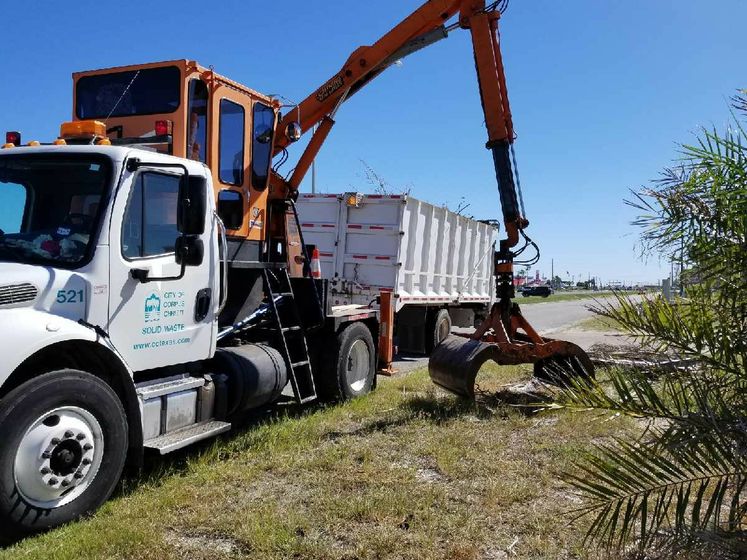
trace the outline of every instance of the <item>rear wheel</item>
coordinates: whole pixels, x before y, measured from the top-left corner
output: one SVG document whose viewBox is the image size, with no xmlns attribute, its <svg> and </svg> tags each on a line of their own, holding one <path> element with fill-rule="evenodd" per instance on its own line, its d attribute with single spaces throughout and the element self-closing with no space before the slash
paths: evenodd
<svg viewBox="0 0 747 560">
<path fill-rule="evenodd" d="M 127 446 L 127 421 L 120 399 L 105 382 L 90 374 L 75 370 L 62 370 L 40 376 L 16 388 L 0 401 L 0 532 L 0 538 L 15 538 L 54 527 L 95 511 L 110 495 L 119 480 L 125 461 Z"/>
<path fill-rule="evenodd" d="M 426 324 L 426 350 L 429 355 L 437 345 L 450 334 L 452 326 L 452 321 L 447 309 L 440 309 L 433 314 L 433 318 Z"/>
<path fill-rule="evenodd" d="M 342 401 L 366 394 L 372 390 L 375 381 L 376 353 L 372 335 L 367 326 L 359 322 L 355 322 L 344 328 L 336 337 L 335 349 L 326 358 L 321 377 L 316 384 L 320 398 L 327 401 Z"/>
</svg>

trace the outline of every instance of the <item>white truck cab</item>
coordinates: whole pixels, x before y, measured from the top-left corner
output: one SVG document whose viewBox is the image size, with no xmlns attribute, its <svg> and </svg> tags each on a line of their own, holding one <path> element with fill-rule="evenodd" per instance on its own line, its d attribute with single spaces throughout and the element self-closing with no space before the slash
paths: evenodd
<svg viewBox="0 0 747 560">
<path fill-rule="evenodd" d="M 276 402 L 289 382 L 298 403 L 320 398 L 348 398 L 368 392 L 375 385 L 377 312 L 369 309 L 336 310 L 324 307 L 324 282 L 313 278 L 290 278 L 283 260 L 232 261 L 209 170 L 203 163 L 142 149 L 93 144 L 16 147 L 0 150 L 0 356 L 0 538 L 12 538 L 53 527 L 95 510 L 113 491 L 126 465 L 138 466 L 147 447 L 163 454 L 228 430 L 244 411 Z M 233 300 L 229 319 L 220 319 L 230 294 Z"/>
<path fill-rule="evenodd" d="M 211 197 L 204 195 L 209 223 L 197 237 L 205 251 L 200 263 L 185 267 L 183 275 L 174 253 L 179 234 L 178 225 L 179 186 L 185 169 L 207 187 L 210 174 L 202 164 L 129 148 L 80 146 L 8 150 L 0 155 L 0 181 L 4 182 L 0 245 L 0 328 L 5 359 L 0 374 L 2 383 L 24 360 L 52 342 L 100 339 L 93 327 L 108 333 L 108 340 L 97 342 L 113 350 L 130 372 L 173 364 L 174 350 L 186 363 L 209 358 L 215 350 L 220 286 L 219 281 L 217 230 Z M 129 169 L 123 162 L 138 160 L 143 164 Z M 147 273 L 147 281 L 141 282 L 134 276 Z"/>
</svg>

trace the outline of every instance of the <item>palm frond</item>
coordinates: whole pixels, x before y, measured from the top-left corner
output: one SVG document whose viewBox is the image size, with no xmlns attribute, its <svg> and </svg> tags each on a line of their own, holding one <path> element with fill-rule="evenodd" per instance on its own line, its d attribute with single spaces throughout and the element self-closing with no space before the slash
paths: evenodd
<svg viewBox="0 0 747 560">
<path fill-rule="evenodd" d="M 636 540 L 641 551 L 654 546 L 672 552 L 690 547 L 735 557 L 747 557 L 747 375 L 747 132 L 736 115 L 747 115 L 747 91 L 740 92 L 733 100 L 734 125 L 723 134 L 714 129 L 702 129 L 693 144 L 681 146 L 678 164 L 665 170 L 652 186 L 636 192 L 625 202 L 640 213 L 633 224 L 640 228 L 643 252 L 657 253 L 681 265 L 684 270 L 680 282 L 686 282 L 684 297 L 671 302 L 659 297 L 638 300 L 619 293 L 614 299 L 597 303 L 594 311 L 619 323 L 622 328 L 651 350 L 686 359 L 695 366 L 655 374 L 617 369 L 606 371 L 606 380 L 573 379 L 551 407 L 628 415 L 647 420 L 648 428 L 636 439 L 598 446 L 578 460 L 564 478 L 586 498 L 577 515 L 591 518 L 586 538 L 609 548 L 620 548 Z"/>
<path fill-rule="evenodd" d="M 745 510 L 739 506 L 743 502 L 746 473 L 743 455 L 735 450 L 729 441 L 711 434 L 713 437 L 702 439 L 699 444 L 674 453 L 665 448 L 618 440 L 615 445 L 600 446 L 575 463 L 573 471 L 565 474 L 565 480 L 586 496 L 586 504 L 576 512 L 580 516 L 592 515 L 593 519 L 587 532 L 587 539 L 599 542 L 609 548 L 620 548 L 624 542 L 637 541 L 641 548 L 645 548 L 664 531 L 675 532 L 680 538 L 694 538 L 700 533 L 716 534 L 733 532 L 744 528 Z"/>
</svg>

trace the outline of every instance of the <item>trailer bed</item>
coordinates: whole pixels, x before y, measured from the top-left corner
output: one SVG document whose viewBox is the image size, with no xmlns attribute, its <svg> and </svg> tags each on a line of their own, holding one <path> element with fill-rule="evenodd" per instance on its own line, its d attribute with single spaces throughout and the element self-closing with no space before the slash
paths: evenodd
<svg viewBox="0 0 747 560">
<path fill-rule="evenodd" d="M 443 207 L 436 206 L 407 195 L 360 195 L 355 193 L 323 194 L 302 193 L 296 203 L 306 243 L 317 247 L 320 254 L 322 277 L 330 279 L 330 305 L 369 304 L 383 290 L 394 291 L 397 312 L 405 305 L 459 305 L 473 303 L 489 304 L 492 300 L 494 283 L 492 257 L 498 230 L 490 225 L 464 217 Z"/>
</svg>

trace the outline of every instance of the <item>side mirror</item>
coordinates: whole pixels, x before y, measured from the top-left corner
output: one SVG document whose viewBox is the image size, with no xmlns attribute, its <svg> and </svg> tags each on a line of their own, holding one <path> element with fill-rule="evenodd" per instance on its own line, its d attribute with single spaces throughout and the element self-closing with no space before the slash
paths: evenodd
<svg viewBox="0 0 747 560">
<path fill-rule="evenodd" d="M 149 277 L 149 269 L 141 269 L 135 268 L 130 271 L 130 276 L 134 279 L 141 283 L 147 283 L 157 281 L 170 281 L 183 279 L 187 266 L 198 266 L 202 264 L 204 257 L 204 246 L 203 242 L 198 235 L 188 235 L 184 234 L 176 239 L 175 248 L 175 259 L 177 264 L 181 265 L 180 273 L 176 276 L 164 277 Z"/>
<path fill-rule="evenodd" d="M 201 235 L 205 230 L 207 206 L 207 179 L 202 176 L 187 175 L 183 177 L 179 187 L 177 214 L 177 228 L 179 232 L 185 235 Z"/>
<path fill-rule="evenodd" d="M 204 245 L 201 239 L 196 235 L 183 235 L 176 239 L 175 253 L 176 262 L 184 267 L 189 266 L 198 266 L 202 264 L 204 256 Z"/>
<path fill-rule="evenodd" d="M 288 124 L 285 132 L 287 139 L 291 142 L 295 142 L 299 140 L 302 135 L 302 131 L 301 127 L 299 123 L 294 121 Z"/>
</svg>

